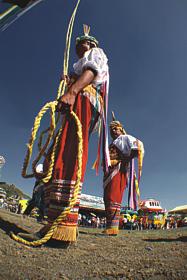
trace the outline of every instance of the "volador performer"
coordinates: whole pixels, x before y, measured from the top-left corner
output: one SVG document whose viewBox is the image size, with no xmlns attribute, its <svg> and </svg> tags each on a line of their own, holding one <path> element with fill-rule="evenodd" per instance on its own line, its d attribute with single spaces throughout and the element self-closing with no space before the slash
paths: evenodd
<svg viewBox="0 0 187 280">
<path fill-rule="evenodd" d="M 108 83 L 109 76 L 108 69 L 107 58 L 102 49 L 98 47 L 98 41 L 93 37 L 89 35 L 89 30 L 87 26 L 85 26 L 84 35 L 77 38 L 76 43 L 76 52 L 79 58 L 79 60 L 73 65 L 75 73 L 70 80 L 68 90 L 58 103 L 58 110 L 63 110 L 64 103 L 70 105 L 73 110 L 77 115 L 82 125 L 83 141 L 82 175 L 81 182 L 81 187 L 83 182 L 88 155 L 88 143 L 89 137 L 99 119 L 101 117 L 105 125 L 105 117 L 104 106 L 106 106 Z M 76 178 L 77 164 L 77 152 L 76 129 L 75 125 L 71 118 L 67 117 L 58 148 L 56 155 L 55 163 L 51 182 L 45 186 L 44 192 L 46 207 L 47 207 L 48 225 L 43 231 L 47 231 L 55 219 L 66 205 L 72 195 Z M 59 224 L 54 233 L 52 238 L 57 240 L 68 241 L 76 241 L 76 236 L 81 188 L 80 189 L 80 193 L 76 204 L 66 218 L 66 219 Z"/>
<path fill-rule="evenodd" d="M 100 126 L 100 139 L 99 143 L 103 142 L 104 165 L 106 170 L 109 164 L 109 158 L 106 121 L 108 93 L 109 74 L 108 67 L 108 60 L 103 50 L 98 47 L 98 41 L 94 37 L 89 35 L 90 28 L 84 25 L 84 34 L 76 39 L 76 52 L 79 59 L 73 66 L 74 70 L 74 74 L 70 77 L 62 77 L 68 81 L 68 86 L 66 92 L 60 99 L 57 106 L 57 110 L 63 114 L 65 113 L 62 130 L 55 153 L 55 159 L 52 176 L 49 182 L 44 185 L 44 198 L 46 213 L 48 220 L 48 224 L 39 232 L 43 236 L 46 234 L 59 214 L 68 206 L 69 200 L 74 196 L 74 190 L 77 174 L 77 151 L 78 147 L 76 131 L 77 129 L 74 121 L 68 111 L 73 109 L 80 121 L 82 126 L 83 149 L 82 156 L 82 173 L 79 194 L 76 203 L 72 208 L 70 212 L 57 226 L 54 231 L 51 239 L 65 242 L 67 243 L 76 241 L 77 237 L 77 227 L 79 206 L 81 189 L 84 179 L 88 155 L 88 143 L 90 135 L 96 127 Z M 50 159 L 50 155 L 54 145 L 52 145 L 47 154 L 44 164 L 44 171 L 49 169 Z M 98 149 L 98 155 L 95 166 L 98 167 L 100 149 Z"/>
<path fill-rule="evenodd" d="M 106 229 L 103 234 L 110 235 L 117 235 L 119 231 L 119 220 L 122 200 L 124 191 L 127 184 L 129 178 L 129 185 L 134 184 L 136 179 L 134 175 L 135 175 L 134 164 L 134 158 L 138 157 L 139 163 L 139 170 L 141 173 L 143 154 L 144 156 L 144 150 L 143 143 L 135 137 L 128 135 L 124 129 L 122 124 L 118 121 L 116 121 L 113 114 L 113 120 L 110 124 L 110 133 L 113 140 L 109 147 L 111 166 L 108 172 L 104 172 L 104 198 L 106 218 L 107 223 L 106 225 Z"/>
</svg>

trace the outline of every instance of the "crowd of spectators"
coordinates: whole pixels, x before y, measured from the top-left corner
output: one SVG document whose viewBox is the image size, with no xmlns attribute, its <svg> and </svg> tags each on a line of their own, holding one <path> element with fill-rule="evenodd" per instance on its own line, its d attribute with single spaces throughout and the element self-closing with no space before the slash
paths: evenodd
<svg viewBox="0 0 187 280">
<path fill-rule="evenodd" d="M 187 226 L 187 216 L 178 214 L 172 215 L 151 213 L 146 215 L 139 215 L 121 214 L 119 229 L 138 230 L 145 230 L 166 229 L 175 229 L 179 227 Z M 78 221 L 78 225 L 83 227 L 96 228 L 104 229 L 106 226 L 106 217 L 99 215 L 94 214 L 96 213 L 88 213 L 90 212 L 84 213 L 79 213 Z M 1 198 L 0 203 L 0 207 L 15 213 L 20 214 L 24 214 L 21 208 L 21 204 L 19 202 L 19 196 L 13 196 L 8 198 Z M 34 208 L 30 215 L 35 218 L 39 221 L 44 220 L 44 216 L 41 215 L 40 211 Z"/>
<path fill-rule="evenodd" d="M 174 215 L 150 215 L 140 216 L 132 215 L 134 216 L 127 215 L 123 215 L 121 220 L 120 223 L 120 227 L 121 229 L 140 230 L 144 230 L 163 229 L 172 229 L 177 228 L 183 226 L 187 226 L 187 218 L 183 217 L 179 215 L 178 216 Z"/>
<path fill-rule="evenodd" d="M 79 213 L 78 222 L 79 226 L 87 227 L 98 228 L 105 228 L 106 224 L 106 219 L 105 217 L 101 217 L 97 216 L 94 214 L 93 213 L 89 214 L 83 214 Z"/>
<path fill-rule="evenodd" d="M 8 197 L 3 200 L 0 205 L 0 208 L 3 208 L 9 211 L 14 213 L 18 213 L 18 209 L 19 197 L 15 195 L 14 196 Z"/>
</svg>

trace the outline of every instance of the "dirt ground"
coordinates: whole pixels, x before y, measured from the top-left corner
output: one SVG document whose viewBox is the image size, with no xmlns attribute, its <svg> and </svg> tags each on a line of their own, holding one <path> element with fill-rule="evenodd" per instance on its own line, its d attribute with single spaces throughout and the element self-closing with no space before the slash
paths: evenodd
<svg viewBox="0 0 187 280">
<path fill-rule="evenodd" d="M 9 237 L 9 232 L 14 231 L 15 233 L 22 232 L 34 232 L 40 229 L 42 225 L 38 223 L 32 218 L 25 218 L 21 215 L 11 213 L 4 210 L 0 209 L 0 279 L 3 280 L 35 280 L 40 279 L 53 280 L 62 279 L 66 280 L 71 279 L 79 279 L 83 280 L 92 279 L 128 279 L 137 280 L 141 279 L 148 280 L 155 280 L 174 279 L 178 280 L 187 279 L 187 228 L 183 228 L 167 230 L 133 231 L 121 230 L 119 236 L 115 237 L 106 237 L 102 235 L 101 230 L 95 229 L 79 228 L 79 238 L 76 246 L 67 249 L 57 248 L 48 245 L 37 248 L 33 248 L 17 243 Z"/>
</svg>

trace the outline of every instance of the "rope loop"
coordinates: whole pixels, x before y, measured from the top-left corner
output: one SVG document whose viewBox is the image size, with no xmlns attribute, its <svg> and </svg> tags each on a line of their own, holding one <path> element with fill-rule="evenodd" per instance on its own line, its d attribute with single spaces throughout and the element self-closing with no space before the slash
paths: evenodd
<svg viewBox="0 0 187 280">
<path fill-rule="evenodd" d="M 30 138 L 27 148 L 26 156 L 24 160 L 22 171 L 22 176 L 25 178 L 31 178 L 35 176 L 36 172 L 36 166 L 42 155 L 44 155 L 45 151 L 55 134 L 55 131 L 58 120 L 59 119 L 55 120 L 55 113 L 58 102 L 57 100 L 64 94 L 67 86 L 67 81 L 65 79 L 60 82 L 56 99 L 55 101 L 47 103 L 40 111 L 35 119 Z M 80 187 L 80 183 L 82 174 L 82 158 L 83 150 L 82 127 L 81 122 L 75 113 L 72 110 L 70 114 L 71 114 L 76 124 L 77 128 L 78 148 L 77 159 L 78 163 L 77 172 L 77 178 L 74 189 L 74 193 L 73 198 L 69 200 L 69 204 L 67 208 L 61 212 L 47 233 L 42 239 L 35 241 L 30 242 L 18 236 L 17 237 L 12 231 L 10 235 L 15 241 L 26 245 L 35 247 L 40 246 L 48 241 L 52 236 L 56 228 L 61 221 L 67 216 L 71 209 L 76 203 Z M 51 108 L 51 116 L 50 127 L 43 131 L 40 136 L 38 145 L 39 153 L 37 157 L 32 164 L 32 169 L 33 173 L 27 175 L 27 170 L 32 154 L 33 147 L 40 124 L 41 120 L 45 113 Z M 78 0 L 75 8 L 72 14 L 68 27 L 66 38 L 66 46 L 64 54 L 64 65 L 63 72 L 65 78 L 68 74 L 69 55 L 71 39 L 74 22 L 76 14 L 80 1 Z M 58 143 L 63 129 L 63 124 L 54 139 L 54 143 L 51 155 L 49 169 L 42 180 L 44 184 L 48 183 L 52 176 L 53 169 L 55 160 L 55 154 Z M 43 135 L 48 132 L 48 136 L 45 144 L 42 148 L 42 139 Z"/>
<path fill-rule="evenodd" d="M 73 111 L 70 113 L 74 120 L 76 124 L 77 129 L 78 145 L 78 154 L 77 159 L 78 163 L 77 172 L 77 177 L 74 189 L 73 199 L 70 199 L 68 207 L 64 210 L 61 213 L 53 223 L 53 224 L 45 236 L 39 240 L 35 241 L 27 241 L 11 232 L 11 234 L 10 234 L 12 238 L 13 239 L 18 242 L 26 245 L 29 246 L 37 247 L 42 245 L 48 241 L 52 236 L 55 230 L 58 225 L 70 212 L 72 207 L 74 207 L 75 203 L 76 203 L 79 192 L 82 173 L 82 159 L 83 147 L 82 130 L 82 126 L 80 121 L 76 114 Z"/>
</svg>

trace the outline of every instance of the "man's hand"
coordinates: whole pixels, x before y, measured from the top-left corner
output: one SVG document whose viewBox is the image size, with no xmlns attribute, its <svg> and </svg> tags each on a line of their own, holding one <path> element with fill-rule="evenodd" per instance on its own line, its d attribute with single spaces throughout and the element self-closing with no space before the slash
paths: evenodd
<svg viewBox="0 0 187 280">
<path fill-rule="evenodd" d="M 64 94 L 60 99 L 57 105 L 56 110 L 57 112 L 61 112 L 63 114 L 70 112 L 73 108 L 73 106 L 75 102 L 75 98 L 76 96 L 71 94 L 68 92 Z"/>
<path fill-rule="evenodd" d="M 62 74 L 60 78 L 60 80 L 62 80 L 66 81 L 67 84 L 71 83 L 70 82 L 70 77 L 67 75 Z"/>
<path fill-rule="evenodd" d="M 72 110 L 75 102 L 75 99 L 78 93 L 81 92 L 82 89 L 91 83 L 94 80 L 96 73 L 89 69 L 86 69 L 82 74 L 76 81 L 76 82 L 69 86 L 68 90 L 67 91 L 60 99 L 57 105 L 56 111 L 58 112 L 59 111 L 64 114 Z"/>
<path fill-rule="evenodd" d="M 70 105 L 71 111 L 75 102 L 76 95 L 71 93 L 71 92 L 68 91 L 68 92 L 64 94 L 61 98 L 61 102 L 65 103 L 66 104 Z"/>
</svg>

